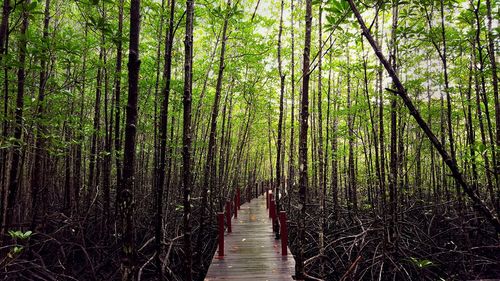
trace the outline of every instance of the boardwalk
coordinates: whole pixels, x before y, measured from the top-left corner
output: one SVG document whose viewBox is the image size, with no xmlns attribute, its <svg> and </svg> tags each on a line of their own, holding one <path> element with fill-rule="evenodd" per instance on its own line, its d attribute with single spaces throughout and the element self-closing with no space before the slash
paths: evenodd
<svg viewBox="0 0 500 281">
<path fill-rule="evenodd" d="M 237 218 L 232 220 L 232 233 L 225 235 L 225 255 L 223 259 L 219 259 L 216 252 L 211 265 L 208 271 L 205 281 L 220 280 L 266 280 L 270 281 L 293 280 L 295 262 L 289 250 L 288 256 L 282 257 L 281 252 L 281 245 L 279 240 L 275 240 L 272 230 L 271 221 L 268 217 L 265 196 L 262 196 L 249 203 L 242 205 Z"/>
</svg>

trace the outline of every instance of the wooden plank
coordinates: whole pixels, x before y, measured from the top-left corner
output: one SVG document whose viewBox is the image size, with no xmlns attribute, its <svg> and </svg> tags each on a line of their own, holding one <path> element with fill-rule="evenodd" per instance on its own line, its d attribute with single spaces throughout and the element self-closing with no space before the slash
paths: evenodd
<svg viewBox="0 0 500 281">
<path fill-rule="evenodd" d="M 225 233 L 225 256 L 220 258 L 216 252 L 204 281 L 225 280 L 261 280 L 276 281 L 293 280 L 292 275 L 294 274 L 295 262 L 289 250 L 287 256 L 281 256 L 281 240 L 275 240 L 275 235 L 272 231 L 272 225 L 266 207 L 266 196 L 264 195 L 241 206 L 237 219 L 233 218 L 232 223 L 232 228 L 233 232 L 229 234 Z"/>
</svg>

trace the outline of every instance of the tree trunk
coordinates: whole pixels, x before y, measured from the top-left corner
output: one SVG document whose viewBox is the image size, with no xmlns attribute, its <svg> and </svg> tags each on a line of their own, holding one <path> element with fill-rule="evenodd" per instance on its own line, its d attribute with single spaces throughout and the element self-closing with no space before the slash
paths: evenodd
<svg viewBox="0 0 500 281">
<path fill-rule="evenodd" d="M 157 249 L 156 260 L 155 259 L 159 279 L 162 279 L 161 255 L 162 251 L 163 231 L 162 227 L 163 223 L 163 194 L 165 183 L 165 172 L 167 160 L 167 151 L 168 117 L 171 79 L 172 73 L 172 51 L 174 35 L 175 0 L 171 0 L 169 4 L 170 9 L 167 36 L 165 43 L 165 59 L 163 73 L 163 77 L 164 83 L 162 89 L 162 102 L 160 112 L 160 126 L 159 130 L 160 136 L 160 147 L 158 163 L 153 166 L 157 169 L 155 174 L 156 180 L 155 179 L 156 201 L 155 240 Z"/>
<path fill-rule="evenodd" d="M 100 159 L 99 155 L 100 133 L 99 135 L 100 127 L 100 109 L 101 105 L 102 83 L 102 76 L 103 67 L 101 66 L 105 50 L 104 49 L 104 32 L 102 32 L 101 36 L 98 67 L 97 71 L 96 84 L 96 88 L 94 110 L 93 129 L 91 139 L 88 180 L 87 182 L 86 207 L 89 209 L 95 192 L 99 183 L 99 176 L 100 170 L 99 159 Z"/>
<path fill-rule="evenodd" d="M 111 107 L 109 104 L 110 100 L 109 87 L 109 78 L 107 66 L 107 52 L 105 52 L 103 56 L 103 62 L 104 66 L 103 70 L 104 88 L 104 148 L 103 152 L 104 152 L 102 164 L 103 176 L 102 175 L 103 196 L 102 229 L 105 238 L 107 237 L 110 223 L 110 208 L 111 204 L 110 200 L 111 188 L 111 175 L 112 153 L 112 139 L 113 129 L 112 122 L 113 120 Z M 103 19 L 107 20 L 105 1 L 102 2 Z"/>
<path fill-rule="evenodd" d="M 185 40 L 184 83 L 183 110 L 183 139 L 182 160 L 183 158 L 182 177 L 184 214 L 183 218 L 184 234 L 184 281 L 192 281 L 192 264 L 191 227 L 191 205 L 190 200 L 192 186 L 191 153 L 192 136 L 191 129 L 192 88 L 193 64 L 192 66 L 193 56 L 193 29 L 194 7 L 194 0 L 186 0 L 186 23 Z"/>
<path fill-rule="evenodd" d="M 281 161 L 283 145 L 282 146 L 283 124 L 284 98 L 285 82 L 285 75 L 282 68 L 282 59 L 281 55 L 282 49 L 283 18 L 284 4 L 284 0 L 281 1 L 280 17 L 280 21 L 278 39 L 278 66 L 280 81 L 280 89 L 279 108 L 278 131 L 277 143 L 276 176 L 276 192 L 275 196 L 276 208 L 276 214 L 280 214 L 279 213 L 281 209 L 280 202 L 282 178 L 282 171 L 281 167 L 282 161 Z M 279 226 L 279 220 L 276 218 L 274 227 L 276 231 L 276 239 L 280 239 Z"/>
<path fill-rule="evenodd" d="M 33 177 L 31 181 L 32 202 L 31 206 L 32 216 L 32 220 L 31 229 L 35 230 L 39 207 L 38 204 L 38 197 L 40 190 L 44 188 L 44 184 L 42 175 L 44 171 L 43 166 L 45 155 L 45 138 L 46 131 L 43 120 L 45 109 L 45 97 L 46 83 L 48 79 L 48 75 L 46 70 L 47 66 L 47 56 L 41 56 L 40 63 L 40 71 L 37 107 L 36 119 L 38 122 L 37 128 L 35 130 L 33 138 L 35 139 L 34 157 L 34 162 Z M 42 41 L 48 44 L 49 27 L 50 17 L 50 0 L 45 1 L 44 19 Z M 43 53 L 49 53 L 47 45 L 43 45 Z M 41 209 L 45 210 L 45 200 L 39 201 L 42 205 Z"/>
<path fill-rule="evenodd" d="M 376 122 L 369 94 L 369 85 L 367 69 L 368 67 L 368 56 L 366 52 L 365 54 L 364 47 L 364 40 L 365 39 L 361 38 L 362 47 L 363 51 L 363 69 L 364 87 L 364 91 L 368 107 L 370 122 L 371 133 L 373 136 L 373 143 L 375 154 L 375 168 L 378 182 L 380 187 L 383 185 L 383 180 L 381 170 L 381 164 L 379 154 L 379 144 L 378 146 L 379 139 L 377 133 L 376 126 Z M 374 191 L 372 195 L 377 195 Z M 378 200 L 377 198 L 373 201 Z M 371 148 L 370 153 L 371 155 Z"/>
<path fill-rule="evenodd" d="M 336 95 L 333 102 L 333 112 L 334 112 L 332 128 L 332 135 L 331 146 L 332 154 L 331 183 L 333 207 L 333 214 L 335 221 L 338 217 L 339 201 L 339 171 L 338 164 L 339 166 L 338 149 L 338 101 L 340 97 L 340 74 L 339 76 L 337 86 Z"/>
<path fill-rule="evenodd" d="M 486 88 L 484 69 L 484 59 L 483 50 L 484 46 L 481 45 L 481 25 L 480 14 L 479 10 L 481 1 L 479 0 L 478 5 L 474 10 L 476 26 L 476 30 L 475 37 L 478 56 L 477 61 L 480 83 L 476 81 L 476 86 L 480 91 L 482 99 L 484 106 L 484 112 L 487 124 L 488 133 L 489 141 L 491 148 L 491 155 L 492 159 L 491 161 L 494 169 L 496 169 L 497 161 L 495 145 L 492 125 L 488 98 Z M 495 196 L 493 188 L 493 183 L 490 183 L 487 187 L 490 196 L 490 200 L 493 206 L 495 206 Z M 494 184 L 497 185 L 499 184 L 498 174 L 494 172 L 493 176 L 495 180 Z M 487 175 L 491 173 L 489 166 L 486 170 Z M 485 167 L 486 169 L 486 162 Z"/>
<path fill-rule="evenodd" d="M 82 80 L 81 95 L 80 110 L 79 114 L 78 141 L 75 151 L 75 164 L 74 178 L 75 178 L 73 191 L 74 191 L 75 212 L 78 213 L 80 206 L 80 192 L 82 189 L 82 166 L 83 159 L 82 154 L 84 138 L 83 125 L 83 120 L 85 100 L 86 81 L 86 77 L 84 74 Z M 87 51 L 86 47 L 83 54 L 82 73 L 86 73 L 87 67 Z M 85 47 L 87 46 L 88 32 L 88 25 L 85 25 Z"/>
<path fill-rule="evenodd" d="M 385 226 L 386 214 L 386 176 L 385 145 L 384 112 L 384 93 L 382 88 L 383 82 L 383 67 L 381 63 L 377 67 L 377 89 L 379 100 L 379 109 L 378 107 L 379 115 L 379 132 L 380 154 L 380 182 L 381 208 L 378 209 L 382 214 L 384 221 Z M 379 45 L 384 41 L 380 38 L 380 34 L 383 34 L 383 30 L 380 30 L 379 25 L 379 17 L 377 16 L 375 24 L 376 24 L 376 41 Z"/>
<path fill-rule="evenodd" d="M 288 181 L 288 185 L 291 190 L 295 191 L 295 182 L 296 184 L 295 175 L 295 124 L 296 120 L 295 111 L 295 47 L 294 24 L 294 0 L 291 0 L 290 22 L 291 42 L 291 93 L 290 91 L 291 99 L 290 126 L 290 133 L 289 156 L 289 166 Z M 290 200 L 287 201 L 290 202 Z"/>
<path fill-rule="evenodd" d="M 393 239 L 395 235 L 395 231 L 397 219 L 397 200 L 398 196 L 397 194 L 398 186 L 397 188 L 398 178 L 398 165 L 397 142 L 398 138 L 397 129 L 397 98 L 394 94 L 391 98 L 391 126 L 390 132 L 391 136 L 390 149 L 390 165 L 389 188 L 389 213 L 391 218 L 389 222 L 389 238 Z M 398 2 L 393 7 L 391 39 L 390 48 L 390 63 L 392 68 L 397 72 L 396 61 L 397 52 L 396 39 L 396 32 L 398 24 L 398 15 L 399 11 Z"/>
<path fill-rule="evenodd" d="M 496 152 L 500 151 L 500 105 L 499 96 L 498 77 L 495 46 L 492 25 L 493 20 L 492 15 L 492 7 L 491 0 L 486 0 L 487 14 L 487 22 L 489 54 L 491 67 L 492 82 L 494 98 L 495 109 L 496 131 Z M 500 215 L 500 183 L 497 179 L 496 188 L 496 202 L 492 202 L 495 206 L 497 215 Z M 495 167 L 494 171 L 497 178 L 500 173 L 500 156 L 495 164 L 494 162 Z"/>
<path fill-rule="evenodd" d="M 6 209 L 6 213 L 5 230 L 9 230 L 10 225 L 15 221 L 15 215 L 14 211 L 16 203 L 17 195 L 20 185 L 20 171 L 22 171 L 22 163 L 20 163 L 23 148 L 22 147 L 23 118 L 25 86 L 25 75 L 26 54 L 27 40 L 26 36 L 29 24 L 29 14 L 28 7 L 32 1 L 28 0 L 22 4 L 22 21 L 20 29 L 19 52 L 19 67 L 17 73 L 17 91 L 15 117 L 14 135 L 13 136 L 15 140 L 13 147 L 13 152 L 10 171 Z"/>
<path fill-rule="evenodd" d="M 7 47 L 6 43 L 8 35 L 10 13 L 12 8 L 10 5 L 10 0 L 5 0 L 3 1 L 2 10 L 2 18 L 0 26 L 0 55 L 2 55 L 6 53 Z"/>
<path fill-rule="evenodd" d="M 323 100 L 322 93 L 322 59 L 323 55 L 322 40 L 322 19 L 323 5 L 321 0 L 319 4 L 318 25 L 318 46 L 319 50 L 318 63 L 317 108 L 318 112 L 317 124 L 318 134 L 318 163 L 319 165 L 318 174 L 320 194 L 319 198 L 320 210 L 320 218 L 321 220 L 318 234 L 319 240 L 319 254 L 323 256 L 325 248 L 324 241 L 324 229 L 326 225 L 326 216 L 325 212 L 326 196 L 325 160 L 323 146 L 323 127 L 322 104 Z M 320 270 L 323 271 L 323 265 Z"/>
<path fill-rule="evenodd" d="M 2 18 L 0 26 L 0 63 L 6 53 L 7 55 L 8 47 L 8 32 L 10 12 L 11 11 L 10 0 L 4 0 L 2 8 Z M 6 166 L 8 149 L 4 148 L 0 148 L 0 200 L 1 204 L 0 211 L 0 234 L 2 234 L 2 227 L 4 214 L 5 192 L 6 192 L 4 182 L 5 184 L 7 164 Z M 4 103 L 3 108 L 3 112 L 5 118 L 8 114 L 9 92 L 8 66 L 4 64 L 3 68 L 4 74 L 3 101 Z M 2 123 L 2 138 L 7 140 L 8 136 L 8 122 L 6 117 Z"/>
<path fill-rule="evenodd" d="M 122 176 L 122 169 L 121 152 L 122 148 L 121 133 L 121 108 L 122 110 L 121 101 L 121 78 L 122 66 L 123 48 L 123 44 L 122 40 L 118 40 L 117 45 L 116 61 L 115 70 L 114 84 L 115 100 L 115 125 L 114 131 L 115 135 L 114 138 L 115 156 L 117 184 L 117 193 L 121 192 Z M 123 31 L 124 3 L 124 0 L 120 0 L 119 5 L 118 26 L 118 30 L 117 35 L 122 39 Z"/>
<path fill-rule="evenodd" d="M 202 243 L 205 238 L 204 232 L 207 227 L 207 222 L 206 218 L 208 206 L 208 193 L 213 194 L 215 178 L 215 173 L 214 173 L 216 165 L 214 157 L 215 157 L 216 149 L 217 120 L 219 112 L 219 107 L 221 96 L 223 79 L 225 64 L 225 53 L 227 38 L 227 32 L 229 19 L 231 15 L 231 0 L 228 0 L 226 6 L 226 12 L 223 25 L 221 46 L 220 53 L 218 74 L 217 78 L 214 101 L 211 114 L 210 123 L 210 129 L 207 156 L 203 172 L 202 196 L 201 209 L 200 226 L 196 250 L 198 251 L 198 262 L 203 270 L 204 269 L 203 258 L 203 251 Z"/>
<path fill-rule="evenodd" d="M 348 162 L 348 209 L 353 211 L 356 215 L 358 206 L 357 201 L 357 188 L 355 167 L 354 150 L 355 135 L 354 134 L 354 118 L 355 114 L 352 109 L 351 83 L 350 56 L 349 52 L 347 52 L 347 106 L 348 114 L 347 118 L 348 134 L 348 155 L 349 153 Z"/>
<path fill-rule="evenodd" d="M 121 267 L 122 275 L 122 280 L 135 280 L 136 270 L 136 254 L 134 232 L 134 201 L 133 195 L 136 185 L 135 171 L 136 147 L 136 128 L 137 124 L 138 108 L 137 104 L 139 91 L 138 85 L 140 68 L 139 51 L 140 17 L 140 0 L 131 0 L 130 13 L 130 27 L 128 73 L 128 101 L 126 113 L 125 138 L 123 168 L 123 185 L 120 191 L 118 201 L 122 223 L 122 263 Z"/>
<path fill-rule="evenodd" d="M 310 69 L 311 27 L 312 29 L 312 0 L 306 0 L 305 29 L 304 43 L 302 81 L 301 111 L 299 143 L 299 204 L 298 231 L 298 253 L 296 259 L 296 279 L 302 279 L 305 277 L 304 266 L 304 253 L 305 233 L 306 202 L 306 197 L 308 181 L 307 168 L 308 168 L 307 161 L 307 136 L 309 112 L 309 91 Z"/>
<path fill-rule="evenodd" d="M 476 193 L 478 188 L 478 175 L 476 162 L 475 147 L 475 132 L 473 127 L 472 110 L 473 101 L 472 100 L 472 87 L 474 71 L 474 54 L 471 53 L 470 60 L 469 68 L 469 72 L 468 87 L 466 97 L 467 122 L 466 125 L 467 137 L 469 148 L 470 157 L 472 166 L 472 180 L 471 187 Z M 475 43 L 474 41 L 471 48 L 474 52 L 475 48 Z"/>
</svg>

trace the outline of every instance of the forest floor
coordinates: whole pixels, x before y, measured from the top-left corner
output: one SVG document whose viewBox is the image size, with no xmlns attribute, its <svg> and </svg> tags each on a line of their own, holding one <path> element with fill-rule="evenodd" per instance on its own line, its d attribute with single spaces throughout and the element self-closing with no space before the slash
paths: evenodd
<svg viewBox="0 0 500 281">
<path fill-rule="evenodd" d="M 317 208 L 308 208 L 307 229 L 305 248 L 306 262 L 306 271 L 313 277 L 325 280 L 482 280 L 487 279 L 500 280 L 500 244 L 493 228 L 486 222 L 479 218 L 472 209 L 463 208 L 461 214 L 455 211 L 457 202 L 449 202 L 438 205 L 425 205 L 421 202 L 407 202 L 406 207 L 400 209 L 394 233 L 390 238 L 386 227 L 388 218 L 378 215 L 379 211 L 372 209 L 359 210 L 357 215 L 345 208 L 340 208 L 337 217 L 332 211 L 327 214 L 325 233 L 325 256 L 319 256 L 318 238 L 319 220 L 314 218 L 321 217 Z M 290 228 L 291 251 L 297 253 L 297 227 L 293 224 Z M 287 207 L 293 221 L 297 214 L 297 203 L 289 202 Z M 326 208 L 330 211 L 333 207 L 329 201 Z"/>
<path fill-rule="evenodd" d="M 336 212 L 327 212 L 325 230 L 325 256 L 319 256 L 318 239 L 319 219 L 320 215 L 317 202 L 311 201 L 308 207 L 305 243 L 306 272 L 314 278 L 329 280 L 474 280 L 500 278 L 500 245 L 492 227 L 469 208 L 457 208 L 457 202 L 447 202 L 439 205 L 408 201 L 399 211 L 394 235 L 389 236 L 386 225 L 389 218 L 378 215 L 381 211 L 369 208 L 359 209 L 357 215 L 343 206 Z M 54 212 L 41 223 L 42 230 L 36 231 L 25 242 L 18 239 L 2 245 L 0 280 L 116 280 L 120 278 L 119 267 L 120 248 L 115 235 L 103 233 L 115 233 L 111 224 L 107 230 L 94 227 L 96 221 L 102 220 L 102 216 L 91 212 L 87 217 L 67 216 L 59 212 Z M 178 222 L 182 220 L 182 211 L 171 206 L 170 218 L 166 225 L 166 231 L 169 235 L 164 242 L 163 270 L 167 280 L 182 281 L 182 228 Z M 151 222 L 144 218 L 137 220 L 138 268 L 139 280 L 156 280 L 153 258 L 156 250 L 153 243 L 154 237 L 147 231 Z M 203 280 L 217 248 L 215 221 L 211 221 L 210 228 L 203 237 L 202 262 L 193 264 L 197 280 Z M 286 197 L 284 206 L 289 215 L 290 249 L 293 254 L 297 253 L 297 216 L 297 202 Z M 14 244 L 21 245 L 20 252 L 15 254 L 14 258 L 8 256 Z M 200 205 L 194 205 L 194 217 L 199 217 Z M 195 224 L 193 242 L 198 240 L 198 228 Z M 333 210 L 332 202 L 327 202 L 327 210 Z"/>
</svg>

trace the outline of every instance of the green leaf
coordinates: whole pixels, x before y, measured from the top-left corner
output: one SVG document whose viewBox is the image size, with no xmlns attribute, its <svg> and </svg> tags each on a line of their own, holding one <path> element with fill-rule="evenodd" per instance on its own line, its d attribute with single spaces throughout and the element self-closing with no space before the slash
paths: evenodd
<svg viewBox="0 0 500 281">
<path fill-rule="evenodd" d="M 32 231 L 28 231 L 23 234 L 22 235 L 22 239 L 28 239 L 33 233 Z"/>
<path fill-rule="evenodd" d="M 27 8 L 28 11 L 32 11 L 37 7 L 38 3 L 38 1 L 35 1 L 31 2 Z"/>
<path fill-rule="evenodd" d="M 23 248 L 22 246 L 15 246 L 13 249 L 13 253 L 16 254 L 18 254 L 22 252 Z"/>
<path fill-rule="evenodd" d="M 338 25 L 352 12 L 349 5 L 347 1 L 343 0 L 329 0 L 326 6 L 325 5 L 325 10 L 329 13 L 326 17 L 328 22 L 330 26 L 334 26 Z"/>
<path fill-rule="evenodd" d="M 487 146 L 486 145 L 482 143 L 478 143 L 476 146 L 476 151 L 480 154 L 484 154 L 486 152 L 487 148 Z"/>
<path fill-rule="evenodd" d="M 420 268 L 425 268 L 433 265 L 433 262 L 427 259 L 419 259 L 412 257 L 410 257 L 411 262 L 415 265 Z"/>
<path fill-rule="evenodd" d="M 18 231 L 9 230 L 8 232 L 9 236 L 10 236 L 15 239 L 18 238 L 20 238 L 23 233 L 21 231 L 17 230 Z"/>
<path fill-rule="evenodd" d="M 19 239 L 24 240 L 28 239 L 33 233 L 32 231 L 28 231 L 23 233 L 22 231 L 18 230 L 17 231 L 9 230 L 8 232 L 9 236 L 10 236 L 15 239 Z"/>
</svg>

